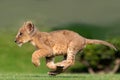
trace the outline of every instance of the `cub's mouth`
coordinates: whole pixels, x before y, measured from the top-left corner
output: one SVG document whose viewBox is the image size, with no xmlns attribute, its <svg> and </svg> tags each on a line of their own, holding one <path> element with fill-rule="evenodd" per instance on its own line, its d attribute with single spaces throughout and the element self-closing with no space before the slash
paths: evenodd
<svg viewBox="0 0 120 80">
<path fill-rule="evenodd" d="M 23 44 L 23 42 L 19 42 L 16 40 L 15 39 L 15 44 L 16 42 L 18 46 L 21 47 Z"/>
<path fill-rule="evenodd" d="M 22 42 L 21 42 L 19 43 L 17 43 L 20 48 L 23 44 Z"/>
</svg>

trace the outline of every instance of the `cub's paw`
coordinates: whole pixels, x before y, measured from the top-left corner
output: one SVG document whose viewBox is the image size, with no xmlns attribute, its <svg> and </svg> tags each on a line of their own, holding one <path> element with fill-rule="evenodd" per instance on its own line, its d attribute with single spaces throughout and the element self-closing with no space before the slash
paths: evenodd
<svg viewBox="0 0 120 80">
<path fill-rule="evenodd" d="M 56 71 L 61 72 L 63 71 L 64 66 L 55 66 L 57 67 Z"/>
<path fill-rule="evenodd" d="M 37 67 L 40 66 L 40 62 L 38 61 L 32 61 L 32 62 L 36 68 Z"/>
<path fill-rule="evenodd" d="M 50 71 L 49 73 L 48 71 L 48 75 L 52 76 L 56 76 L 58 73 L 55 71 Z"/>
</svg>

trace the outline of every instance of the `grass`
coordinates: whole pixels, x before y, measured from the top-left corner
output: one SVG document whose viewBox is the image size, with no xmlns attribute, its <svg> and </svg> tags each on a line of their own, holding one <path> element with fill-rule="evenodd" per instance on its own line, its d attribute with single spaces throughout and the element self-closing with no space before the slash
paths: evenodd
<svg viewBox="0 0 120 80">
<path fill-rule="evenodd" d="M 46 74 L 29 74 L 15 73 L 9 73 L 5 74 L 0 74 L 0 80 L 120 80 L 120 75 L 118 74 L 113 74 L 115 75 L 111 74 L 105 74 L 107 75 L 100 74 L 102 75 L 94 74 L 62 74 L 55 76 L 50 76 Z"/>
</svg>

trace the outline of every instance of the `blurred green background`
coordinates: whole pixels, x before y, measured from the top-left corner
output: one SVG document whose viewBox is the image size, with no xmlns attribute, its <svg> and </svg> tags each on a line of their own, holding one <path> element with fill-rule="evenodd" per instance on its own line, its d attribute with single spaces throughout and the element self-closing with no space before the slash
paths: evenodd
<svg viewBox="0 0 120 80">
<path fill-rule="evenodd" d="M 120 36 L 120 1 L 118 0 L 0 0 L 0 72 L 4 73 L 8 72 L 27 73 L 47 73 L 48 70 L 45 64 L 45 58 L 41 60 L 42 65 L 38 68 L 34 67 L 32 63 L 31 62 L 31 56 L 35 49 L 32 45 L 28 44 L 23 45 L 20 49 L 14 42 L 14 40 L 18 30 L 25 21 L 30 20 L 38 27 L 40 31 L 45 31 L 47 32 L 60 29 L 67 29 L 75 31 L 84 36 L 88 38 L 92 38 L 106 40 L 114 44 L 119 48 L 120 46 Z M 67 71 L 75 72 L 76 66 L 78 71 L 85 70 L 78 60 L 74 66 Z M 103 49 L 97 48 L 101 50 L 101 52 L 98 51 L 99 54 L 110 50 L 111 49 L 101 48 Z M 94 50 L 94 48 L 90 47 L 86 48 L 88 49 L 92 49 Z M 115 52 L 111 51 L 109 52 L 115 54 L 113 53 Z M 95 48 L 95 51 L 93 52 L 94 54 L 96 50 Z M 86 53 L 91 51 L 86 51 Z M 93 62 L 95 66 L 95 64 L 97 63 Z M 110 54 L 106 55 L 109 56 L 109 55 Z M 92 59 L 95 60 L 97 59 Z"/>
</svg>

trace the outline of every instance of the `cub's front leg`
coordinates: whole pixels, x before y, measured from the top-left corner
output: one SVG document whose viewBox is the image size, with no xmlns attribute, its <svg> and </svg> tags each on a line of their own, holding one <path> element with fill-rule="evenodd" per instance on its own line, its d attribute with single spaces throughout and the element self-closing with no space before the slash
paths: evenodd
<svg viewBox="0 0 120 80">
<path fill-rule="evenodd" d="M 40 50 L 36 50 L 32 55 L 32 62 L 36 67 L 40 66 L 40 58 L 45 57 L 49 55 L 50 55 L 50 51 L 46 49 L 38 49 Z"/>
<path fill-rule="evenodd" d="M 49 69 L 54 70 L 56 70 L 56 66 L 54 62 L 54 56 L 50 56 L 52 57 L 46 57 L 46 65 Z"/>
<path fill-rule="evenodd" d="M 63 66 L 61 69 L 57 66 L 56 65 L 54 62 L 54 56 L 50 56 L 52 57 L 46 57 L 46 66 L 53 71 L 49 71 L 48 74 L 51 75 L 56 75 L 60 73 L 61 73 Z"/>
<path fill-rule="evenodd" d="M 63 66 L 57 65 L 62 63 L 66 60 L 66 56 L 65 54 L 64 59 L 62 62 L 58 62 L 56 65 L 54 62 L 54 56 L 52 57 L 46 57 L 46 64 L 48 68 L 52 70 L 53 71 L 49 71 L 48 74 L 50 75 L 54 75 L 54 76 L 63 72 Z"/>
</svg>

